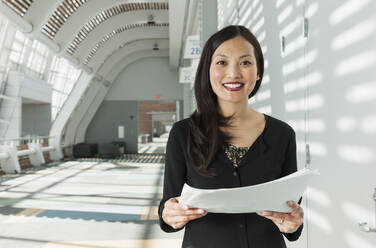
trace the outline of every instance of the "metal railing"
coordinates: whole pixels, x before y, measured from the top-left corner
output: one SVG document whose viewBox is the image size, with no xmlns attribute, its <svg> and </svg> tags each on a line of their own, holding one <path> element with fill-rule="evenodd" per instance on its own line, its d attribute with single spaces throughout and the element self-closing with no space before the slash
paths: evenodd
<svg viewBox="0 0 376 248">
<path fill-rule="evenodd" d="M 30 136 L 28 137 L 17 138 L 11 139 L 0 139 L 0 146 L 12 146 L 23 145 L 31 143 L 48 144 L 48 140 L 55 139 L 55 137 L 49 136 Z M 28 148 L 30 149 L 21 150 L 17 151 L 17 155 L 18 157 L 28 155 L 34 155 L 36 152 L 36 150 L 32 148 Z M 6 160 L 11 156 L 6 152 L 0 152 L 0 161 L 2 160 Z M 51 151 L 55 150 L 57 148 L 53 146 L 46 146 L 41 148 L 42 152 Z"/>
<path fill-rule="evenodd" d="M 0 145 L 13 145 L 18 142 L 19 144 L 16 145 L 21 145 L 31 143 L 40 143 L 40 144 L 44 143 L 48 143 L 48 140 L 53 139 L 55 139 L 55 137 L 51 136 L 38 136 L 31 135 L 22 137 L 18 138 L 2 139 L 0 139 Z"/>
</svg>

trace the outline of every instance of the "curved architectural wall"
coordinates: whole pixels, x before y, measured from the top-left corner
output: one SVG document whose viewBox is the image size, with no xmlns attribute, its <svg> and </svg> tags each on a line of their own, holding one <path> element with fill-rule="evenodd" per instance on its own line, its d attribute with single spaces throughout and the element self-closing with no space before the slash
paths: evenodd
<svg viewBox="0 0 376 248">
<path fill-rule="evenodd" d="M 137 145 L 138 129 L 137 125 L 138 121 L 137 101 L 160 100 L 173 100 L 182 100 L 182 87 L 178 82 L 178 73 L 175 71 L 170 71 L 168 57 L 148 57 L 136 61 L 129 65 L 120 73 L 111 86 L 105 98 L 89 125 L 86 132 L 85 141 L 91 143 L 102 143 L 116 141 L 122 141 L 126 142 L 127 148 L 127 152 L 137 152 Z M 125 126 L 125 137 L 121 139 L 118 138 L 118 126 Z"/>
<path fill-rule="evenodd" d="M 144 58 L 134 62 L 125 68 L 118 76 L 113 83 L 104 100 L 156 100 L 155 95 L 160 94 L 160 100 L 182 100 L 182 86 L 178 82 L 178 75 L 177 71 L 170 71 L 169 62 L 168 57 L 152 57 L 148 58 Z"/>
</svg>

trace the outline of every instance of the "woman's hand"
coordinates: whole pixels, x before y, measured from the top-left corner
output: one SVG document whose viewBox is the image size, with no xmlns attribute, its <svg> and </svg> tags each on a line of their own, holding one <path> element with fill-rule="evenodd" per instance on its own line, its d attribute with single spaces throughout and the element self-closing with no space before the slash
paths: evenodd
<svg viewBox="0 0 376 248">
<path fill-rule="evenodd" d="M 301 225 L 303 222 L 303 218 L 304 214 L 303 210 L 296 202 L 292 201 L 288 201 L 287 204 L 292 210 L 292 212 L 290 213 L 285 213 L 269 211 L 258 212 L 257 214 L 273 221 L 277 226 L 281 232 L 288 233 L 292 233 L 296 231 Z"/>
<path fill-rule="evenodd" d="M 175 229 L 178 229 L 183 227 L 190 221 L 204 216 L 208 213 L 205 210 L 197 208 L 189 208 L 188 206 L 180 204 L 179 203 L 178 201 L 179 197 L 174 197 L 176 198 L 171 198 L 167 201 L 165 202 L 164 207 L 162 214 L 162 218 L 164 221 L 166 223 Z"/>
</svg>

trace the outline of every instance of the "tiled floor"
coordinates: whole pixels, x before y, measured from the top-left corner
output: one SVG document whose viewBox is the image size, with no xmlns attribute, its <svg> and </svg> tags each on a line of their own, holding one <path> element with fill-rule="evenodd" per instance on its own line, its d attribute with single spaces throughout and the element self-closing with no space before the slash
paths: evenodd
<svg viewBox="0 0 376 248">
<path fill-rule="evenodd" d="M 4 175 L 0 177 L 0 247 L 9 248 L 68 248 L 107 248 L 128 247 L 135 248 L 148 247 L 159 248 L 180 247 L 183 232 L 170 234 L 164 233 L 160 230 L 157 219 L 157 208 L 161 195 L 163 180 L 163 165 L 158 163 L 151 159 L 143 163 L 124 160 L 107 161 L 100 160 L 86 161 L 72 161 L 50 166 L 37 170 L 31 170 L 23 174 L 15 176 Z"/>
<path fill-rule="evenodd" d="M 168 137 L 168 133 L 164 133 L 166 134 L 163 134 L 159 137 L 153 137 L 153 142 L 151 142 L 144 144 L 139 143 L 138 146 L 138 152 L 141 153 L 165 153 L 165 150 L 166 144 Z"/>
</svg>

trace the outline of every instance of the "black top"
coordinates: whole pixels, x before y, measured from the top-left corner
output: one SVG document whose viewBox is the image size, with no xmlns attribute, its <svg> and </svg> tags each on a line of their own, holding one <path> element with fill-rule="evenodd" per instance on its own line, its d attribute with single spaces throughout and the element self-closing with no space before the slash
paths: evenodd
<svg viewBox="0 0 376 248">
<path fill-rule="evenodd" d="M 264 130 L 240 161 L 238 167 L 234 167 L 232 163 L 225 154 L 223 149 L 219 150 L 211 166 L 215 169 L 216 177 L 212 178 L 201 176 L 194 169 L 187 153 L 187 139 L 189 127 L 189 120 L 185 119 L 174 124 L 170 132 L 166 150 L 163 196 L 159 206 L 159 219 L 162 230 L 169 232 L 177 231 L 182 229 L 174 229 L 163 221 L 162 214 L 165 202 L 170 198 L 180 196 L 184 183 L 196 188 L 207 189 L 230 188 L 254 185 L 271 181 L 295 172 L 297 168 L 295 132 L 289 125 L 265 114 L 266 124 Z M 235 214 L 209 213 L 203 217 L 186 223 L 182 248 L 207 248 L 211 247 L 222 248 L 234 247 L 241 248 L 255 247 L 260 248 L 286 248 L 283 236 L 292 241 L 297 240 L 302 232 L 303 224 L 295 233 L 289 234 L 281 233 L 276 225 L 270 220 L 255 213 Z M 299 199 L 290 199 L 296 201 Z"/>
</svg>

